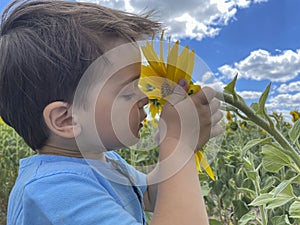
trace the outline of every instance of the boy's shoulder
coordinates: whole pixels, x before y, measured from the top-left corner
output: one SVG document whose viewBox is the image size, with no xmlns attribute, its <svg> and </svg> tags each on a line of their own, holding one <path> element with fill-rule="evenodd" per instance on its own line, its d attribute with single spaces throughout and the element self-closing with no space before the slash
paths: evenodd
<svg viewBox="0 0 300 225">
<path fill-rule="evenodd" d="M 61 173 L 66 173 L 82 175 L 86 175 L 90 173 L 90 169 L 88 165 L 85 161 L 85 159 L 79 158 L 74 158 L 62 156 L 50 155 L 37 155 L 27 158 L 20 160 L 20 165 L 19 174 L 21 175 L 26 174 L 31 175 L 32 180 L 35 180 L 44 177 Z"/>
<path fill-rule="evenodd" d="M 20 163 L 19 174 L 23 176 L 26 175 L 27 179 L 26 180 L 30 182 L 30 180 L 32 181 L 53 175 L 64 174 L 72 174 L 77 175 L 88 176 L 93 175 L 93 169 L 92 171 L 93 166 L 108 168 L 110 166 L 105 162 L 97 160 L 91 160 L 83 158 L 78 158 L 62 156 L 53 155 L 49 155 L 43 154 L 45 155 L 35 155 L 27 158 L 21 159 Z M 104 154 L 110 159 L 120 161 L 126 163 L 118 154 L 113 152 L 111 152 Z"/>
<path fill-rule="evenodd" d="M 112 171 L 111 175 L 118 174 L 112 170 L 113 166 L 109 163 L 90 161 L 85 159 L 48 155 L 37 155 L 22 160 L 20 164 L 20 172 L 19 177 L 11 193 L 9 203 L 9 218 L 16 218 L 21 212 L 28 220 L 43 221 L 37 224 L 60 224 L 57 222 L 63 218 L 64 224 L 71 224 L 72 220 L 77 221 L 81 221 L 80 224 L 85 224 L 84 218 L 90 215 L 98 215 L 95 220 L 110 221 L 104 224 L 116 224 L 117 218 L 107 217 L 107 214 L 99 214 L 99 212 L 104 211 L 114 212 L 118 209 L 121 215 L 124 210 L 120 210 L 126 208 L 131 215 L 139 217 L 141 213 L 135 192 L 128 185 L 115 185 L 95 170 L 94 166 L 103 166 L 104 170 L 108 170 Z M 122 159 L 115 153 L 109 153 L 108 157 L 117 161 Z M 131 221 L 126 224 L 136 224 Z M 79 212 L 77 206 L 81 206 Z M 98 165 L 91 165 L 93 162 Z M 95 222 L 89 224 L 95 224 Z"/>
</svg>

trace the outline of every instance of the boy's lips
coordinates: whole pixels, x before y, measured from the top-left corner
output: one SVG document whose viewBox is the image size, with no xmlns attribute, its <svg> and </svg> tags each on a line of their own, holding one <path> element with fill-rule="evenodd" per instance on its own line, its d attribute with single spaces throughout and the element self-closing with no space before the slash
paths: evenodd
<svg viewBox="0 0 300 225">
<path fill-rule="evenodd" d="M 143 127 L 143 123 L 146 118 L 147 118 L 147 114 L 145 112 L 145 115 L 141 121 L 139 125 L 140 128 Z"/>
</svg>

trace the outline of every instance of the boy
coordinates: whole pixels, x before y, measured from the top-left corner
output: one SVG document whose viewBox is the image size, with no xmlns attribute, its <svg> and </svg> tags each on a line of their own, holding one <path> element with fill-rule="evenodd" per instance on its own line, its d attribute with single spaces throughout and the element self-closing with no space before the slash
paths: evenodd
<svg viewBox="0 0 300 225">
<path fill-rule="evenodd" d="M 44 224 L 146 224 L 143 209 L 155 212 L 151 224 L 208 224 L 207 217 L 193 157 L 193 152 L 204 145 L 210 137 L 218 135 L 221 131 L 217 123 L 221 118 L 218 101 L 214 99 L 214 91 L 208 87 L 190 97 L 186 96 L 188 85 L 185 80 L 181 80 L 170 97 L 162 112 L 159 124 L 160 154 L 158 168 L 146 176 L 129 165 L 118 155 L 112 151 L 135 143 L 139 137 L 138 132 L 146 115 L 143 109 L 148 102 L 147 98 L 138 88 L 137 82 L 140 74 L 140 55 L 135 41 L 146 35 L 150 35 L 160 30 L 160 24 L 149 20 L 147 16 L 139 16 L 105 8 L 95 4 L 60 1 L 16 1 L 3 13 L 0 36 L 0 114 L 6 123 L 12 126 L 37 153 L 35 156 L 21 160 L 18 178 L 10 196 L 7 219 L 7 224 Z"/>
</svg>

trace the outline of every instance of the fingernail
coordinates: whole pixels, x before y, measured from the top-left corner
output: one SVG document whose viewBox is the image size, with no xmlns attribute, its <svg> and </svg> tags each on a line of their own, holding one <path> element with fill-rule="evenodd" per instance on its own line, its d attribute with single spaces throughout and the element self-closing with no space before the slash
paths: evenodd
<svg viewBox="0 0 300 225">
<path fill-rule="evenodd" d="M 185 81 L 184 79 L 180 79 L 178 83 L 180 86 L 184 87 L 186 82 Z"/>
</svg>

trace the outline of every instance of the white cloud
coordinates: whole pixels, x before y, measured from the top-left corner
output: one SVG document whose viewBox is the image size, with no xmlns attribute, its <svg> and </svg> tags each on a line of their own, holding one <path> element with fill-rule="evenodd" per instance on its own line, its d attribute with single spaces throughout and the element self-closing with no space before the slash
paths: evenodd
<svg viewBox="0 0 300 225">
<path fill-rule="evenodd" d="M 269 0 L 254 0 L 254 3 L 258 3 L 267 2 Z"/>
<path fill-rule="evenodd" d="M 233 19 L 239 8 L 246 8 L 254 4 L 267 1 L 268 0 L 200 0 L 184 0 L 186 1 L 178 0 L 105 0 L 79 0 L 77 1 L 93 2 L 101 4 L 101 5 L 116 9 L 124 10 L 130 12 L 138 13 L 153 9 L 158 11 L 158 15 L 160 19 L 168 28 L 168 34 L 172 35 L 172 37 L 177 39 L 189 37 L 199 40 L 203 39 L 205 37 L 213 37 L 219 34 L 222 26 L 226 25 Z"/>
<path fill-rule="evenodd" d="M 289 94 L 280 94 L 273 97 L 271 97 L 266 105 L 267 108 L 272 111 L 276 111 L 278 109 L 296 110 L 300 110 L 300 93 L 298 93 L 293 95 Z"/>
<path fill-rule="evenodd" d="M 288 94 L 281 94 L 274 96 L 270 96 L 269 100 L 267 102 L 266 106 L 268 113 L 276 112 L 278 113 L 282 113 L 283 116 L 286 122 L 291 122 L 292 116 L 290 115 L 290 111 L 295 110 L 300 111 L 300 93 L 298 93 L 294 95 Z"/>
<path fill-rule="evenodd" d="M 196 85 L 200 85 L 202 87 L 210 87 L 217 91 L 221 92 L 223 91 L 226 84 L 225 84 L 220 80 L 219 80 L 216 78 L 212 80 L 209 81 L 211 82 L 204 82 L 204 83 L 199 81 L 195 82 Z"/>
<path fill-rule="evenodd" d="M 221 92 L 223 91 L 225 86 L 227 85 L 225 84 L 221 81 L 216 79 L 214 82 L 205 84 L 205 86 L 209 86 L 210 87 L 217 91 Z"/>
<path fill-rule="evenodd" d="M 245 99 L 256 99 L 260 97 L 262 93 L 263 92 L 251 91 L 241 91 L 237 93 L 239 94 L 239 95 Z"/>
<path fill-rule="evenodd" d="M 295 91 L 300 92 L 300 81 L 295 81 L 297 82 L 292 82 L 288 84 L 281 84 L 277 89 L 278 92 L 281 93 L 295 92 L 297 92 Z"/>
<path fill-rule="evenodd" d="M 300 71 L 300 49 L 296 50 L 297 51 L 288 50 L 280 52 L 276 55 L 272 55 L 266 50 L 259 49 L 250 53 L 250 55 L 244 59 L 239 62 L 235 62 L 233 66 L 228 65 L 224 65 L 218 68 L 220 72 L 224 75 L 229 78 L 233 78 L 238 71 L 240 79 L 242 77 L 248 79 L 258 80 L 258 81 L 267 79 L 272 81 L 279 82 L 285 82 L 290 80 L 296 77 Z"/>
</svg>

